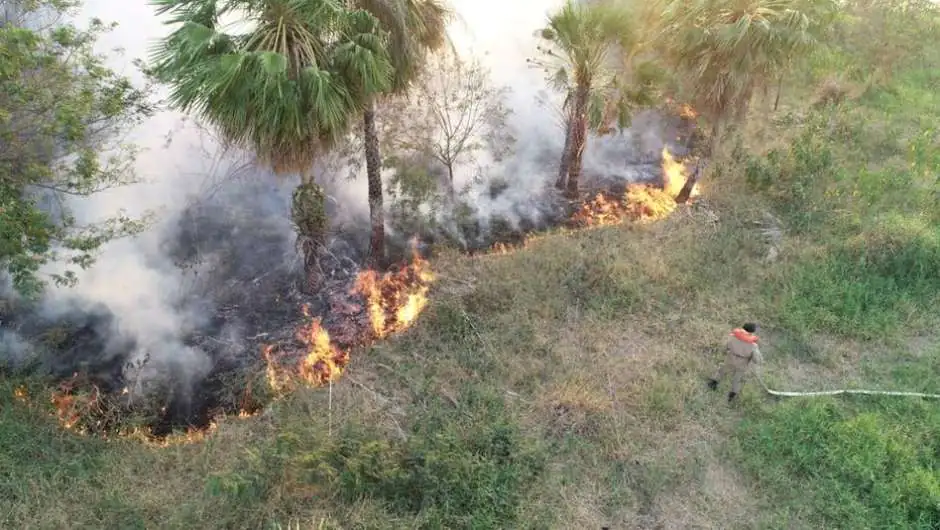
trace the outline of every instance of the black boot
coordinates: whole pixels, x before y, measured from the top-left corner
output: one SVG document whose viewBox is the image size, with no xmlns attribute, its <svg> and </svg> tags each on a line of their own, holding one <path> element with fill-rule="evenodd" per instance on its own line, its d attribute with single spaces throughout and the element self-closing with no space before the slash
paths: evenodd
<svg viewBox="0 0 940 530">
<path fill-rule="evenodd" d="M 737 393 L 735 392 L 730 392 L 728 395 L 728 402 L 730 403 L 737 395 Z"/>
<path fill-rule="evenodd" d="M 709 389 L 713 390 L 717 390 L 718 385 L 718 381 L 714 379 L 709 379 L 708 383 L 707 384 Z"/>
</svg>

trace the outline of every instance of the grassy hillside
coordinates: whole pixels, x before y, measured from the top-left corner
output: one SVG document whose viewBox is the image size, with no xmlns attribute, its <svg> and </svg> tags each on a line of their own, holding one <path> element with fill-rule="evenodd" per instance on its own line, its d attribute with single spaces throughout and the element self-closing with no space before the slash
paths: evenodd
<svg viewBox="0 0 940 530">
<path fill-rule="evenodd" d="M 383 528 L 847 528 L 937 528 L 940 524 L 940 415 L 937 403 L 908 399 L 855 397 L 773 400 L 749 382 L 739 403 L 727 405 L 724 392 L 708 392 L 703 380 L 716 368 L 728 328 L 750 318 L 763 323 L 767 382 L 780 389 L 871 388 L 940 391 L 940 341 L 935 310 L 940 299 L 940 145 L 940 68 L 908 68 L 882 87 L 846 91 L 849 99 L 839 106 L 807 107 L 815 87 L 790 91 L 775 114 L 755 103 L 746 139 L 702 184 L 704 201 L 663 221 L 544 235 L 513 253 L 470 258 L 448 253 L 432 263 L 439 276 L 428 309 L 414 329 L 354 355 L 347 374 L 331 389 L 300 391 L 253 418 L 227 419 L 203 443 L 157 448 L 126 439 L 98 440 L 62 432 L 46 412 L 43 387 L 33 385 L 29 404 L 13 398 L 14 380 L 0 383 L 0 528 Z M 778 217 L 782 229 L 776 259 L 768 259 L 767 213 Z"/>
</svg>

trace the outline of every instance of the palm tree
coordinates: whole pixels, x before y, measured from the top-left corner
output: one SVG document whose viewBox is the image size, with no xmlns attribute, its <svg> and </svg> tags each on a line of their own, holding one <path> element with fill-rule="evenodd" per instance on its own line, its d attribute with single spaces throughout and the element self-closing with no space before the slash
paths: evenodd
<svg viewBox="0 0 940 530">
<path fill-rule="evenodd" d="M 812 42 L 810 20 L 805 11 L 807 0 L 671 0 L 664 11 L 662 39 L 667 57 L 687 83 L 689 91 L 694 95 L 697 110 L 712 123 L 712 152 L 716 149 L 722 132 L 727 125 L 743 119 L 755 91 L 777 77 L 799 52 L 806 50 Z"/>
<path fill-rule="evenodd" d="M 399 95 L 407 91 L 419 74 L 428 53 L 438 50 L 448 42 L 446 29 L 452 11 L 440 0 L 350 0 L 351 4 L 372 14 L 378 21 L 387 36 L 386 45 L 393 69 L 391 82 L 386 93 L 390 95 Z M 371 229 L 370 246 L 370 261 L 373 266 L 379 266 L 384 259 L 385 253 L 384 206 L 383 185 L 381 177 L 382 164 L 378 135 L 375 122 L 376 104 L 374 95 L 368 95 L 362 115 L 363 139 L 367 171 Z"/>
<path fill-rule="evenodd" d="M 589 125 L 598 126 L 608 113 L 604 111 L 612 99 L 619 99 L 618 109 L 625 110 L 629 91 L 620 90 L 617 63 L 618 55 L 632 49 L 635 35 L 630 13 L 619 4 L 607 2 L 582 4 L 573 0 L 568 0 L 562 8 L 549 17 L 547 26 L 538 33 L 544 44 L 538 47 L 541 57 L 530 62 L 547 70 L 549 85 L 565 95 L 566 136 L 556 186 L 560 189 L 566 189 L 570 197 L 577 197 L 583 157 Z M 623 123 L 628 117 L 625 112 L 616 112 Z"/>
<path fill-rule="evenodd" d="M 671 0 L 663 15 L 663 39 L 667 57 L 685 81 L 696 102 L 697 110 L 712 123 L 710 152 L 717 153 L 725 127 L 744 119 L 754 92 L 781 74 L 798 53 L 809 49 L 812 40 L 810 20 L 805 11 L 807 0 Z M 679 203 L 687 202 L 700 172 L 696 170 L 675 199 Z"/>
<path fill-rule="evenodd" d="M 346 134 L 352 117 L 361 112 L 368 97 L 391 87 L 392 67 L 377 19 L 365 11 L 348 8 L 344 0 L 152 0 L 159 15 L 171 14 L 167 23 L 179 26 L 153 49 L 154 76 L 170 85 L 169 103 L 180 110 L 194 113 L 217 130 L 227 143 L 252 149 L 260 161 L 270 166 L 278 174 L 300 174 L 301 182 L 294 194 L 291 213 L 304 254 L 307 289 L 315 289 L 319 282 L 317 257 L 325 242 L 326 222 L 324 192 L 314 181 L 313 160 Z M 245 32 L 225 33 L 219 27 L 220 17 L 239 15 Z"/>
</svg>

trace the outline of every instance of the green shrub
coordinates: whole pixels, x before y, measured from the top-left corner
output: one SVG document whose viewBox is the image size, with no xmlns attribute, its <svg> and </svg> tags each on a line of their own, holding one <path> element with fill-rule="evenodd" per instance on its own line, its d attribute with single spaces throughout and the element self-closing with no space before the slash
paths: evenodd
<svg viewBox="0 0 940 530">
<path fill-rule="evenodd" d="M 751 417 L 740 425 L 739 442 L 745 465 L 753 474 L 761 487 L 779 502 L 799 506 L 802 513 L 813 513 L 820 527 L 858 530 L 891 528 L 932 529 L 940 526 L 940 412 L 932 404 L 913 401 L 893 400 L 866 407 L 866 412 L 856 413 L 831 401 L 792 401 L 772 409 L 763 417 Z"/>
<path fill-rule="evenodd" d="M 810 123 L 803 134 L 798 137 L 788 149 L 771 151 L 763 156 L 750 156 L 745 163 L 745 174 L 749 185 L 757 191 L 768 195 L 776 209 L 784 218 L 790 230 L 796 233 L 807 232 L 825 221 L 830 212 L 831 202 L 827 205 L 821 204 L 829 184 L 843 180 L 843 175 L 830 146 L 820 135 L 821 123 Z"/>
</svg>

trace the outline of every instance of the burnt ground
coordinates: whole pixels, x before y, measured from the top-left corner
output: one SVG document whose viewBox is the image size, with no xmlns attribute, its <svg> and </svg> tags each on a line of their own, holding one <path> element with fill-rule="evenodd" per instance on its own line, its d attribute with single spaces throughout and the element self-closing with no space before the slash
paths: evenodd
<svg viewBox="0 0 940 530">
<path fill-rule="evenodd" d="M 179 428 L 205 428 L 216 414 L 258 410 L 267 400 L 260 351 L 269 344 L 300 348 L 294 334 L 304 306 L 323 318 L 324 325 L 344 348 L 356 340 L 348 322 L 364 320 L 348 314 L 330 314 L 330 307 L 363 304 L 348 292 L 367 253 L 368 223 L 335 226 L 323 264 L 327 279 L 323 291 L 312 297 L 301 292 L 302 263 L 293 247 L 293 238 L 284 222 L 288 201 L 258 179 L 247 179 L 191 203 L 167 234 L 161 251 L 170 257 L 176 272 L 187 280 L 188 289 L 177 298 L 178 309 L 207 315 L 180 339 L 180 346 L 203 352 L 211 362 L 207 373 L 194 377 L 187 365 L 168 362 L 160 368 L 161 378 L 149 387 L 146 400 L 122 395 L 123 388 L 133 386 L 147 361 L 130 361 L 141 356 L 134 337 L 120 331 L 116 316 L 105 304 L 50 318 L 36 308 L 19 308 L 0 315 L 0 330 L 13 331 L 38 351 L 37 361 L 19 369 L 47 377 L 66 388 L 82 389 L 97 388 L 103 396 L 96 424 L 85 425 L 90 430 L 106 431 L 131 416 L 149 425 L 154 436 L 161 437 Z M 420 254 L 429 258 L 438 246 L 456 246 L 470 254 L 484 251 L 499 243 L 510 245 L 521 243 L 530 234 L 566 223 L 581 202 L 562 199 L 555 189 L 547 189 L 514 212 L 482 219 L 477 211 L 446 229 L 438 227 L 415 233 Z M 629 181 L 661 182 L 661 158 L 649 156 L 622 161 L 629 175 L 584 174 L 583 184 L 592 197 L 598 190 L 621 196 Z M 412 237 L 391 237 L 388 244 L 389 262 L 393 268 L 410 260 Z M 506 184 L 493 184 L 488 191 L 493 200 L 506 191 Z M 681 142 L 670 150 L 680 156 L 687 153 Z"/>
</svg>

